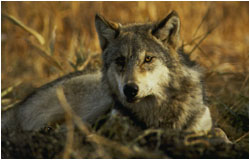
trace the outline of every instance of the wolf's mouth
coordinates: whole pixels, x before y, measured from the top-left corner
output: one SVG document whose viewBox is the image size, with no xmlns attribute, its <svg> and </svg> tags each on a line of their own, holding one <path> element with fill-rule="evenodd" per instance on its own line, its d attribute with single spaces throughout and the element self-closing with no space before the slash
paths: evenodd
<svg viewBox="0 0 250 160">
<path fill-rule="evenodd" d="M 139 101 L 139 99 L 137 98 L 126 98 L 126 101 L 129 103 L 135 103 Z"/>
<path fill-rule="evenodd" d="M 133 97 L 135 98 L 126 97 L 126 101 L 129 103 L 138 103 L 138 102 L 152 98 L 153 98 L 153 95 L 149 95 L 145 97 Z"/>
</svg>

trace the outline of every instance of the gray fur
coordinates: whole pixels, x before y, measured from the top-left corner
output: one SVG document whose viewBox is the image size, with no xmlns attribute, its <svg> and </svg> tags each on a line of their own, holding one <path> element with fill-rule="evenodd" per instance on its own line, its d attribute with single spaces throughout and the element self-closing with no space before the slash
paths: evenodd
<svg viewBox="0 0 250 160">
<path fill-rule="evenodd" d="M 17 129 L 26 130 L 38 130 L 46 125 L 47 123 L 52 122 L 60 121 L 65 118 L 64 111 L 60 104 L 56 94 L 56 89 L 60 86 L 62 86 L 67 100 L 74 111 L 85 121 L 89 123 L 93 123 L 98 117 L 106 112 L 112 105 L 112 100 L 107 91 L 107 86 L 101 84 L 101 73 L 83 74 L 81 72 L 77 72 L 66 76 L 44 86 L 37 90 L 18 105 L 2 114 L 2 129 L 13 130 Z"/>
<path fill-rule="evenodd" d="M 180 22 L 177 12 L 172 12 L 168 16 L 158 23 L 136 24 L 123 25 L 109 21 L 97 14 L 95 21 L 97 31 L 102 51 L 103 65 L 101 73 L 92 74 L 67 76 L 37 91 L 18 106 L 3 114 L 2 119 L 2 128 L 20 128 L 26 130 L 37 130 L 50 121 L 55 121 L 63 117 L 64 113 L 60 105 L 56 96 L 55 91 L 58 86 L 63 86 L 66 97 L 75 112 L 79 114 L 85 122 L 93 123 L 100 115 L 105 113 L 115 101 L 119 101 L 123 106 L 129 110 L 141 121 L 145 123 L 147 127 L 159 127 L 198 132 L 211 130 L 212 124 L 210 112 L 203 99 L 203 85 L 201 82 L 201 70 L 178 49 L 179 39 Z M 130 83 L 136 84 L 139 90 L 133 102 L 129 102 L 127 97 L 124 94 L 124 86 Z"/>
</svg>

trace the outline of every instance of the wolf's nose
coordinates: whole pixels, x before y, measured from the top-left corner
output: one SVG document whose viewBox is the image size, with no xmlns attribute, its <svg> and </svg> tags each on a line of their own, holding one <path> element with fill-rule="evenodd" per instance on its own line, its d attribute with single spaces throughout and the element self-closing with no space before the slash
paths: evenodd
<svg viewBox="0 0 250 160">
<path fill-rule="evenodd" d="M 138 86 L 134 83 L 129 83 L 125 85 L 123 89 L 123 91 L 126 97 L 129 98 L 133 98 L 137 95 L 138 91 Z"/>
</svg>

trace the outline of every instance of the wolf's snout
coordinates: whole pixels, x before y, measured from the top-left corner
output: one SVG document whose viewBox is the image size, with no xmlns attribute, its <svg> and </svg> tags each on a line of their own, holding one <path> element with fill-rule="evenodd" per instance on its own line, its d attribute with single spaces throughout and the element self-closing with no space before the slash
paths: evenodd
<svg viewBox="0 0 250 160">
<path fill-rule="evenodd" d="M 132 99 L 137 95 L 138 91 L 139 90 L 137 85 L 134 83 L 129 83 L 124 86 L 123 91 L 125 95 L 128 99 Z"/>
</svg>

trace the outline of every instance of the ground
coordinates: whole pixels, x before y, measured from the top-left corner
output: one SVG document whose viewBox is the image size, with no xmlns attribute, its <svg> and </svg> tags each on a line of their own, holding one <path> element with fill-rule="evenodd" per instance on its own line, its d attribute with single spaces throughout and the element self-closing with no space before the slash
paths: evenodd
<svg viewBox="0 0 250 160">
<path fill-rule="evenodd" d="M 206 135 L 201 135 L 190 133 L 184 133 L 175 131 L 158 129 L 151 129 L 143 130 L 132 122 L 128 117 L 119 115 L 112 115 L 108 114 L 100 119 L 95 125 L 89 128 L 89 133 L 86 134 L 86 132 L 76 127 L 72 141 L 72 145 L 69 147 L 65 147 L 68 142 L 65 128 L 61 127 L 50 129 L 46 128 L 38 132 L 25 132 L 21 131 L 16 133 L 8 134 L 2 136 L 2 158 L 63 158 L 61 157 L 68 158 L 248 158 L 249 154 L 248 149 L 248 145 L 243 143 L 226 143 L 220 135 L 213 131 L 212 131 Z M 65 153 L 69 150 L 68 154 Z"/>
</svg>

